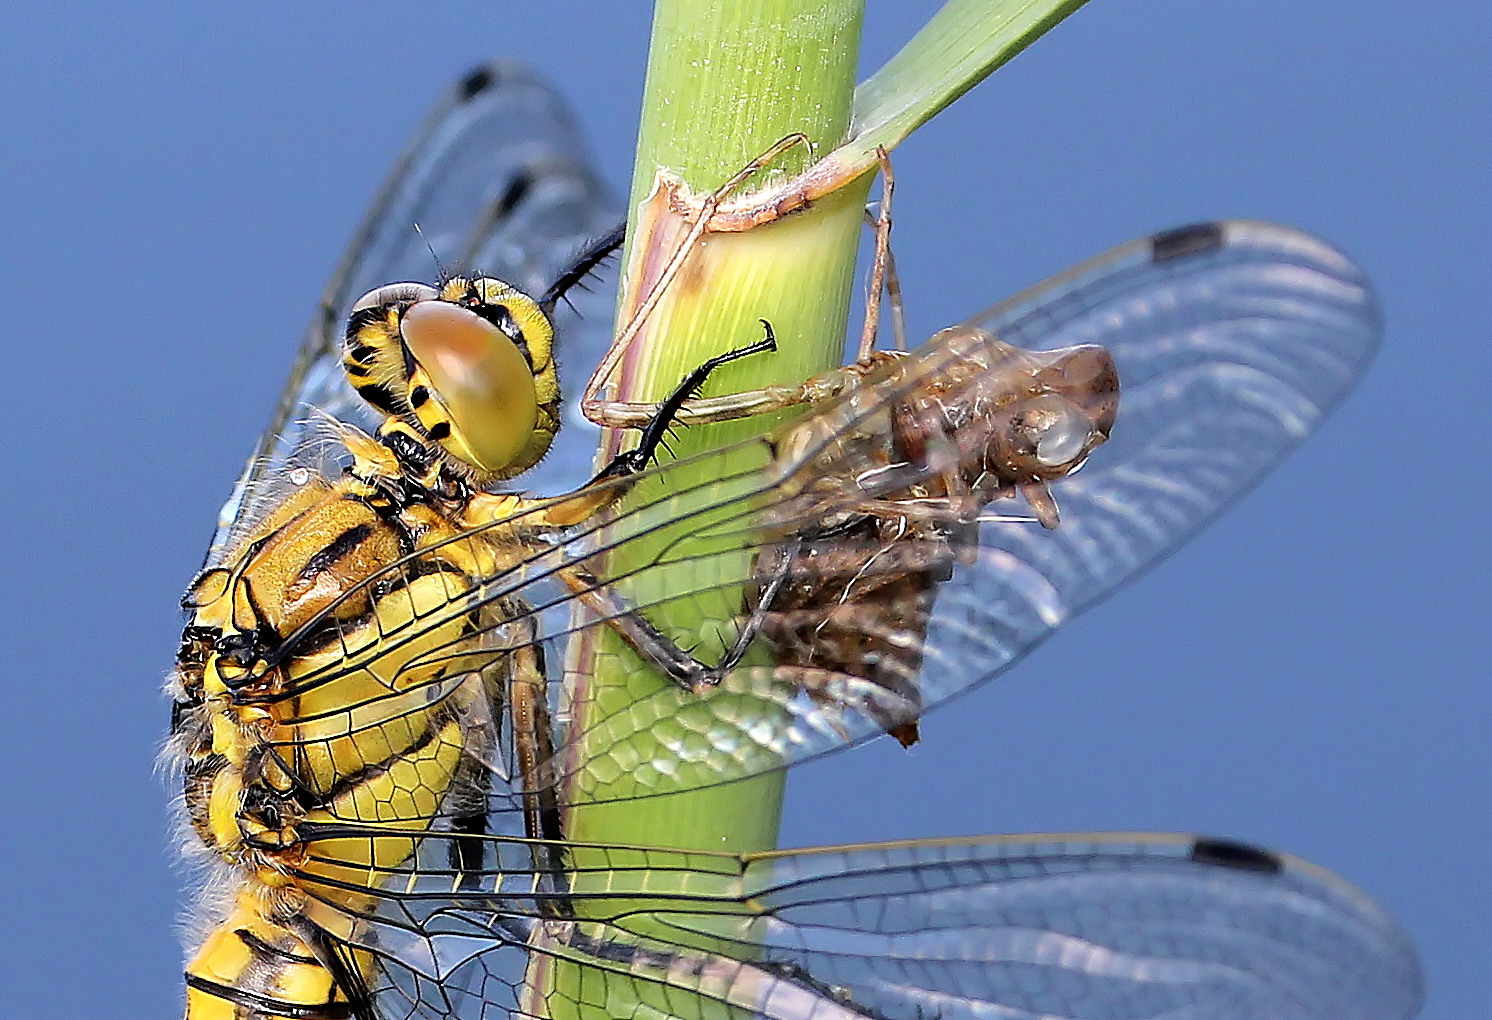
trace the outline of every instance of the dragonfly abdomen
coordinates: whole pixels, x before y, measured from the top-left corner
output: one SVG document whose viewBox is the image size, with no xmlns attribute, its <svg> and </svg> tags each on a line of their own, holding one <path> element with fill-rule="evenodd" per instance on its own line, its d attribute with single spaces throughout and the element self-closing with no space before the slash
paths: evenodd
<svg viewBox="0 0 1492 1020">
<path fill-rule="evenodd" d="M 366 953 L 345 950 L 327 966 L 317 952 L 288 925 L 267 919 L 258 911 L 241 905 L 207 939 L 186 969 L 186 1020 L 257 1020 L 267 1018 L 299 1017 L 308 1020 L 343 1020 L 354 1015 L 354 1005 L 347 988 L 365 988 L 370 964 Z"/>
</svg>

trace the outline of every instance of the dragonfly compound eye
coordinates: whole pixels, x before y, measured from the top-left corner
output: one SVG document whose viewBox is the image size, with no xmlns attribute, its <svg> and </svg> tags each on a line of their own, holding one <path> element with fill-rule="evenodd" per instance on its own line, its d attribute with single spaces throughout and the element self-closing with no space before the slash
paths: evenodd
<svg viewBox="0 0 1492 1020">
<path fill-rule="evenodd" d="M 1031 440 L 1035 460 L 1044 467 L 1052 468 L 1063 466 L 1083 455 L 1092 431 L 1090 420 L 1078 409 L 1059 397 L 1047 397 L 1037 399 L 1024 417 L 1024 422 Z"/>
<path fill-rule="evenodd" d="M 479 312 L 440 300 L 415 303 L 402 317 L 401 337 L 417 365 L 409 380 L 408 404 L 429 438 L 455 457 L 488 475 L 509 468 L 529 446 L 538 420 L 539 398 L 530 361 L 508 334 Z"/>
<path fill-rule="evenodd" d="M 986 452 L 985 468 L 995 470 L 1006 484 L 1025 485 L 1059 478 L 1074 469 L 1106 438 L 1083 408 L 1056 394 L 1045 392 L 1012 403 L 992 419 L 989 435 L 992 441 Z"/>
</svg>

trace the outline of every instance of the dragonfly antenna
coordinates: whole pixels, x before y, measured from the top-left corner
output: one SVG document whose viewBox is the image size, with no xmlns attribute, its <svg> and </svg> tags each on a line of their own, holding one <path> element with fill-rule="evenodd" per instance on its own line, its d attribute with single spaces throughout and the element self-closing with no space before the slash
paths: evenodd
<svg viewBox="0 0 1492 1020">
<path fill-rule="evenodd" d="M 445 281 L 449 279 L 449 275 L 440 258 L 424 233 L 418 222 L 413 222 L 413 228 L 425 244 L 432 257 L 435 264 L 441 281 Z"/>
</svg>

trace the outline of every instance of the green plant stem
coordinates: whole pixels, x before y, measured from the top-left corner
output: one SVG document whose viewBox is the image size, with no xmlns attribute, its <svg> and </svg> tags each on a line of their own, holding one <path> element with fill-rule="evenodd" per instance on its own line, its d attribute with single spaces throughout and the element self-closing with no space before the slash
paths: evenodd
<svg viewBox="0 0 1492 1020">
<path fill-rule="evenodd" d="M 778 140 L 799 131 L 823 151 L 840 141 L 848 130 L 860 29 L 861 0 L 662 1 L 657 5 L 632 201 L 634 211 L 653 189 L 655 171 L 662 166 L 678 174 L 696 192 L 709 192 Z M 782 222 L 737 235 L 707 237 L 650 321 L 641 345 L 619 381 L 618 395 L 628 400 L 657 400 L 708 357 L 742 346 L 761 337 L 760 318 L 771 321 L 779 339 L 779 353 L 748 358 L 720 369 L 705 392 L 726 393 L 794 382 L 840 363 L 865 190 L 858 185 Z M 742 783 L 628 803 L 614 801 L 657 789 L 637 787 L 626 772 L 584 777 L 586 800 L 608 801 L 572 810 L 567 829 L 573 839 L 737 851 L 775 847 L 783 778 L 780 772 Z M 614 642 L 601 639 L 583 711 L 605 719 L 668 684 Z M 713 633 L 711 623 L 740 614 L 742 592 L 737 588 L 707 594 L 655 621 L 687 648 L 703 643 L 701 658 L 716 656 L 729 636 Z M 680 458 L 762 432 L 771 421 L 749 420 L 683 429 L 670 443 Z M 580 752 L 604 758 L 617 741 L 627 744 L 629 761 L 668 753 L 652 744 L 646 732 L 618 736 L 613 725 L 606 734 L 607 747 Z M 798 147 L 744 186 L 749 190 L 806 166 L 809 156 Z M 683 489 L 700 482 L 683 471 L 670 481 Z M 628 266 L 637 265 L 641 253 L 629 250 Z M 651 553 L 635 542 L 637 557 Z"/>
<path fill-rule="evenodd" d="M 841 142 L 848 131 L 864 0 L 658 0 L 632 195 L 633 227 L 623 291 L 636 300 L 637 270 L 651 256 L 637 236 L 635 217 L 661 167 L 674 172 L 695 192 L 709 192 L 782 137 L 800 131 L 822 152 Z M 616 383 L 619 399 L 657 401 L 705 359 L 759 339 L 762 318 L 774 324 L 780 351 L 731 363 L 712 377 L 704 395 L 738 392 L 773 384 L 790 384 L 840 363 L 867 180 L 787 220 L 742 234 L 706 237 L 656 311 Z M 765 774 L 737 783 L 698 788 L 716 775 L 707 758 L 692 769 L 670 769 L 677 727 L 719 708 L 680 690 L 637 659 L 614 635 L 597 630 L 573 667 L 571 759 L 584 763 L 564 791 L 567 836 L 571 841 L 748 852 L 776 847 L 785 775 L 775 759 L 761 763 Z M 533 969 L 532 986 L 546 990 L 549 1013 L 589 1017 L 635 1015 L 637 1007 L 679 1008 L 665 992 L 559 961 Z M 732 636 L 720 623 L 740 617 L 744 595 L 738 583 L 648 613 L 654 623 L 703 658 L 716 659 Z M 763 432 L 780 414 L 681 429 L 669 442 L 679 459 Z M 651 604 L 669 592 L 713 586 L 695 560 L 623 591 L 639 604 Z M 577 845 L 570 852 L 577 888 L 587 883 L 586 867 L 612 865 L 616 854 Z M 810 156 L 799 147 L 744 185 L 749 190 L 807 166 Z M 749 571 L 750 552 L 715 548 L 709 563 L 726 577 L 741 578 Z M 607 566 L 613 576 L 659 551 L 645 540 L 633 540 Z M 704 479 L 683 466 L 669 476 L 669 487 L 713 498 Z M 747 938 L 748 920 L 724 913 L 712 929 L 733 941 Z M 710 949 L 710 936 L 670 936 Z M 632 927 L 643 938 L 651 932 L 639 922 Z"/>
<path fill-rule="evenodd" d="M 631 201 L 621 309 L 636 307 L 687 221 L 656 198 L 660 170 L 676 176 L 693 196 L 705 195 L 789 133 L 806 135 L 814 150 L 791 149 L 743 185 L 743 193 L 795 187 L 809 201 L 790 216 L 740 232 L 706 234 L 650 316 L 612 383 L 616 400 L 654 403 L 705 360 L 759 339 L 762 318 L 774 326 L 780 350 L 727 364 L 710 378 L 704 397 L 794 383 L 841 363 L 864 205 L 877 145 L 891 146 L 1081 4 L 1082 0 L 953 0 L 890 64 L 855 92 L 863 0 L 657 0 Z M 629 938 L 711 950 L 725 938 L 734 957 L 754 943 L 748 906 L 733 909 L 732 869 L 686 869 L 655 875 L 646 856 L 586 843 L 747 853 L 776 847 L 786 763 L 730 726 L 743 718 L 762 730 L 787 721 L 774 700 L 735 690 L 724 698 L 681 691 L 643 662 L 609 630 L 597 626 L 574 644 L 568 668 L 571 721 L 564 761 L 568 879 L 577 892 L 607 892 L 609 897 L 577 898 L 578 924 L 599 916 L 625 916 Z M 678 551 L 701 538 L 676 528 L 668 535 L 639 534 L 611 554 L 603 573 L 618 579 L 659 558 L 673 562 L 615 584 L 617 592 L 644 607 L 651 622 L 701 659 L 716 661 L 732 640 L 745 598 L 738 579 L 751 576 L 751 554 L 739 535 Z M 525 1009 L 550 1017 L 733 1016 L 732 1010 L 680 990 L 643 982 L 594 960 L 566 960 L 572 951 L 561 942 L 531 951 Z M 745 444 L 739 465 L 714 456 L 705 468 L 683 464 L 667 474 L 672 516 L 730 496 L 717 480 L 760 468 L 761 444 Z M 762 433 L 782 419 L 780 413 L 682 429 L 670 443 L 681 460 Z M 718 897 L 719 913 L 681 930 L 666 921 L 666 899 L 679 893 Z M 664 495 L 656 479 L 633 493 L 637 506 Z M 603 459 L 624 441 L 613 433 L 603 445 Z M 719 786 L 728 772 L 753 778 Z"/>
</svg>

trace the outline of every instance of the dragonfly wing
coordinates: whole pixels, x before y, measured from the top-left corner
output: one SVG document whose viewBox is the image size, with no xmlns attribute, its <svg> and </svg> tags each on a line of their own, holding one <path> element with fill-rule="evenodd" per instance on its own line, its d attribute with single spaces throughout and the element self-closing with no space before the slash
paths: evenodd
<svg viewBox="0 0 1492 1020">
<path fill-rule="evenodd" d="M 486 1016 L 492 1005 L 533 1016 L 642 1015 L 698 1020 L 730 1006 L 745 1016 L 790 1020 L 998 1018 L 1008 1020 L 1402 1020 L 1415 1014 L 1423 994 L 1417 960 L 1403 933 L 1362 892 L 1307 862 L 1230 842 L 1177 835 L 1121 833 L 970 838 L 789 851 L 744 857 L 616 847 L 577 847 L 565 915 L 535 889 L 525 847 L 509 844 L 506 867 L 467 877 L 468 887 L 454 896 L 434 875 L 386 882 L 380 913 L 362 941 L 383 958 L 381 1005 L 389 1017 Z"/>
<path fill-rule="evenodd" d="M 1050 593 L 1037 614 L 1056 621 L 1085 609 L 1160 561 L 1250 489 L 1317 427 L 1362 375 L 1380 343 L 1381 323 L 1373 292 L 1358 268 L 1322 241 L 1293 228 L 1253 221 L 1227 221 L 1166 232 L 1128 246 L 1014 298 L 973 321 L 1024 347 L 1048 348 L 1098 342 L 1112 354 L 1123 386 L 1120 416 L 1108 444 L 1082 470 L 1057 486 L 1063 525 L 1047 535 L 1011 522 L 985 525 L 980 544 L 1009 555 L 1000 559 Z M 1112 296 L 1095 306 L 1093 296 L 1106 291 Z"/>
<path fill-rule="evenodd" d="M 1359 890 L 1302 861 L 1221 841 L 1172 836 L 1120 834 L 1085 837 L 997 837 L 767 856 L 762 887 L 751 894 L 767 919 L 763 941 L 773 945 L 770 957 L 784 959 L 823 982 L 846 990 L 875 1016 L 1139 1018 L 1402 1018 L 1414 1015 L 1421 995 L 1417 961 L 1404 935 Z"/>
<path fill-rule="evenodd" d="M 473 654 L 475 640 L 459 621 L 503 605 L 478 654 L 499 657 L 522 642 L 545 640 L 551 674 L 606 625 L 596 615 L 572 615 L 573 595 L 559 577 L 580 570 L 597 591 L 666 630 L 673 610 L 713 599 L 691 629 L 668 633 L 683 648 L 724 644 L 748 622 L 746 590 L 772 585 L 779 554 L 812 533 L 814 556 L 789 559 L 787 586 L 818 582 L 831 571 L 847 585 L 926 578 L 925 604 L 904 601 L 891 585 L 847 608 L 868 610 L 837 648 L 832 670 L 745 664 L 703 691 L 673 685 L 599 710 L 586 689 L 596 671 L 575 669 L 566 695 L 575 707 L 553 777 L 569 801 L 640 796 L 739 780 L 869 739 L 1004 671 L 1067 620 L 1159 561 L 1257 481 L 1313 428 L 1360 375 L 1378 342 L 1378 318 L 1372 295 L 1353 264 L 1320 242 L 1288 227 L 1228 222 L 1128 244 L 1026 292 L 900 362 L 896 374 L 868 381 L 760 440 L 646 473 L 620 513 L 589 518 L 558 542 L 531 547 L 407 623 L 406 638 L 450 628 L 453 644 L 431 643 L 411 667 L 433 666 L 444 656 Z M 941 469 L 931 448 L 884 463 L 892 409 L 906 405 L 930 379 L 951 380 L 943 398 L 970 407 L 1011 385 L 1013 356 L 1007 340 L 1035 350 L 1096 343 L 1110 352 L 1123 389 L 1112 437 L 1079 473 L 1052 483 L 1063 521 L 1055 531 L 996 518 L 892 542 L 840 534 L 831 523 L 935 478 Z M 831 590 L 824 603 L 801 613 L 837 611 Z M 517 519 L 495 522 L 494 528 L 523 530 Z"/>
<path fill-rule="evenodd" d="M 618 207 L 588 165 L 575 127 L 560 98 L 530 71 L 514 62 L 495 62 L 475 69 L 449 90 L 415 132 L 374 201 L 322 297 L 269 426 L 221 512 L 206 564 L 217 565 L 227 550 L 296 485 L 297 467 L 335 477 L 340 471 L 325 464 L 330 444 L 310 407 L 371 432 L 380 420 L 348 386 L 338 357 L 350 306 L 371 288 L 396 281 L 429 281 L 443 271 L 474 270 L 505 280 L 530 293 L 541 293 L 576 252 L 612 227 L 619 218 Z M 567 330 L 566 346 L 598 347 L 609 334 L 609 308 L 591 301 L 588 326 Z"/>
<path fill-rule="evenodd" d="M 922 383 L 972 359 L 981 366 L 952 397 L 966 402 L 1007 382 L 1008 340 L 1039 349 L 1094 342 L 1111 350 L 1124 390 L 1114 438 L 1082 473 L 1055 486 L 1065 523 L 1054 533 L 992 520 L 918 544 L 890 573 L 947 568 L 928 615 L 877 616 L 882 646 L 916 650 L 908 693 L 875 685 L 868 656 L 817 689 L 771 667 L 743 666 L 703 693 L 670 687 L 591 715 L 580 687 L 552 774 L 564 797 L 577 801 L 712 785 L 775 769 L 882 733 L 899 696 L 915 714 L 1000 672 L 1068 618 L 1164 557 L 1299 442 L 1360 373 L 1377 341 L 1377 313 L 1361 276 L 1335 252 L 1288 228 L 1227 224 L 1130 244 L 1003 305 L 860 389 L 827 402 L 765 439 L 646 474 L 623 512 L 589 519 L 548 543 L 536 528 L 489 577 L 465 575 L 438 599 L 392 610 L 426 575 L 427 549 L 367 580 L 380 594 L 381 656 L 414 642 L 393 691 L 342 708 L 355 726 L 397 726 L 401 698 L 421 703 L 537 640 L 552 644 L 548 667 L 605 630 L 603 620 L 570 614 L 577 575 L 653 618 L 697 595 L 723 594 L 729 630 L 748 615 L 740 592 L 773 581 L 772 551 L 799 547 L 810 532 L 824 553 L 862 557 L 828 522 L 936 477 L 949 466 L 937 444 L 901 450 L 902 461 L 882 465 L 865 453 Z M 333 940 L 374 955 L 378 1015 L 399 1018 L 490 1015 L 703 1017 L 730 1009 L 761 1017 L 1155 1018 L 1408 1017 L 1419 1000 L 1418 970 L 1404 937 L 1357 891 L 1303 863 L 1215 841 L 1133 836 L 987 838 L 741 857 L 567 844 L 560 853 L 514 838 L 522 798 L 507 774 L 470 784 L 471 797 L 372 825 L 355 811 L 302 824 L 304 917 Z M 366 667 L 337 649 L 335 617 L 327 614 L 285 641 L 283 656 L 318 634 L 287 697 L 301 697 Z M 497 748 L 502 724 L 495 703 L 464 729 Z M 493 547 L 525 531 L 520 519 L 491 524 Z M 512 769 L 466 744 L 462 752 L 491 773 Z M 484 544 L 481 531 L 452 541 Z"/>
<path fill-rule="evenodd" d="M 1006 669 L 1059 626 L 1159 563 L 1259 482 L 1283 457 L 1308 437 L 1362 376 L 1381 342 L 1381 322 L 1375 297 L 1359 268 L 1324 242 L 1291 227 L 1251 221 L 1228 221 L 1165 232 L 1115 250 L 1011 299 L 971 321 L 1015 344 L 1040 350 L 1097 342 L 1113 356 L 1123 391 L 1112 437 L 1079 472 L 1052 485 L 1063 523 L 1052 532 L 1020 522 L 993 520 L 981 526 L 978 569 L 964 570 L 941 589 L 925 652 L 922 695 L 928 704 L 965 690 L 972 663 L 984 664 L 981 679 Z"/>
<path fill-rule="evenodd" d="M 1252 222 L 1227 222 L 1161 234 L 1122 246 L 1021 294 L 901 361 L 893 384 L 878 380 L 815 407 L 813 414 L 703 471 L 671 464 L 620 519 L 576 538 L 595 553 L 597 572 L 654 618 L 658 609 L 743 585 L 760 590 L 773 581 L 771 553 L 818 529 L 811 558 L 792 554 L 785 589 L 810 581 L 812 571 L 837 569 L 847 588 L 877 574 L 888 584 L 913 572 L 930 579 L 930 609 L 886 598 L 837 647 L 833 671 L 742 667 L 702 694 L 673 687 L 577 725 L 570 781 L 577 798 L 595 796 L 594 781 L 656 792 L 741 779 L 868 739 L 1002 672 L 1076 614 L 1159 562 L 1242 494 L 1310 433 L 1362 374 L 1379 341 L 1375 299 L 1356 266 L 1325 244 L 1292 228 Z M 906 454 L 889 468 L 862 454 L 857 442 L 893 431 L 889 410 L 916 396 L 919 381 L 951 377 L 972 358 L 983 367 L 946 393 L 971 407 L 1008 382 L 1003 342 L 1040 350 L 1095 343 L 1110 351 L 1122 389 L 1112 437 L 1077 474 L 1051 483 L 1063 523 L 1055 530 L 993 517 L 974 528 L 949 529 L 922 541 L 840 538 L 822 523 L 853 516 L 858 506 L 935 480 L 937 451 Z M 747 611 L 737 600 L 714 615 L 733 633 L 746 623 Z M 619 564 L 600 557 L 633 544 L 652 551 Z M 639 753 L 636 735 L 643 733 L 670 755 Z M 696 633 L 675 638 L 686 649 L 702 641 Z M 830 590 L 821 611 L 840 610 Z M 1019 510 L 1012 499 L 987 508 Z"/>
</svg>

